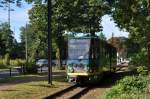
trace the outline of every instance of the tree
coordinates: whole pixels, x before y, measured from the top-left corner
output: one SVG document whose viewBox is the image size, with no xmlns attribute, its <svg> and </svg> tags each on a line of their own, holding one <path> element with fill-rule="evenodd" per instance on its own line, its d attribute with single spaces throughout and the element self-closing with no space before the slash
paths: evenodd
<svg viewBox="0 0 150 99">
<path fill-rule="evenodd" d="M 4 40 L 2 38 L 2 33 L 0 33 L 0 57 L 2 57 L 2 56 L 5 52 L 5 47 Z"/>
<path fill-rule="evenodd" d="M 0 55 L 3 56 L 7 53 L 11 54 L 9 55 L 12 56 L 13 56 L 13 49 L 14 49 L 17 42 L 16 41 L 13 36 L 13 30 L 12 32 L 9 28 L 9 25 L 6 23 L 1 23 L 0 26 L 0 34 L 1 48 L 0 46 L 1 51 Z"/>
<path fill-rule="evenodd" d="M 106 38 L 104 34 L 102 33 L 100 33 L 99 38 L 102 40 L 106 41 Z"/>
<path fill-rule="evenodd" d="M 107 3 L 102 2 L 102 0 L 72 0 L 68 1 L 64 0 L 55 0 L 55 2 L 52 0 L 52 11 L 53 9 L 52 24 L 53 32 L 56 32 L 58 25 L 62 24 L 61 25 L 61 30 L 65 30 L 73 32 L 98 32 L 100 31 L 102 27 L 100 26 L 101 16 L 102 16 L 106 13 L 108 13 L 109 7 Z M 46 4 L 43 4 L 40 2 L 37 3 L 36 0 L 29 0 L 29 2 L 35 2 L 36 5 L 32 8 L 34 9 L 30 11 L 29 14 L 32 13 L 31 17 L 35 17 L 40 21 L 41 23 L 40 18 L 43 19 L 44 15 L 47 15 L 46 8 Z M 38 14 L 34 14 L 34 10 L 37 9 L 39 9 Z M 41 12 L 40 14 L 40 10 L 43 10 L 44 12 Z M 39 15 L 40 17 L 38 18 L 37 18 Z M 47 22 L 46 20 L 45 24 Z M 40 1 L 42 0 L 37 0 Z M 45 11 L 44 10 L 45 8 Z"/>
<path fill-rule="evenodd" d="M 150 40 L 149 41 L 150 35 L 150 14 L 149 16 L 150 8 L 150 4 L 149 0 L 124 0 L 124 2 L 121 1 L 123 0 L 115 0 L 113 3 L 112 10 L 112 16 L 117 24 L 121 29 L 123 29 L 127 30 L 130 34 L 130 38 L 134 40 L 134 42 L 139 43 L 141 49 L 145 48 L 146 49 L 148 54 L 149 54 L 147 58 L 149 58 L 149 63 L 150 61 L 150 52 L 149 48 Z"/>
<path fill-rule="evenodd" d="M 29 24 L 27 25 L 25 26 L 27 27 L 21 27 L 21 43 L 24 49 L 24 56 L 25 54 L 25 40 L 27 39 L 28 56 L 32 59 L 38 58 L 40 56 L 41 58 L 45 58 L 47 54 L 45 53 L 47 53 L 46 42 L 47 41 L 45 37 L 44 39 L 39 35 L 41 34 L 37 34 L 41 32 L 40 31 L 36 32 L 35 30 L 34 32 L 34 27 L 33 27 Z"/>
</svg>

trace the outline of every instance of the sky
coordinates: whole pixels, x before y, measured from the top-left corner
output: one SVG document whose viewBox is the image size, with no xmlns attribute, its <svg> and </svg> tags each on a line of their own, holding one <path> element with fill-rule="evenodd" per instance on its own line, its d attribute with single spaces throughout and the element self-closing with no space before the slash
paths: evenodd
<svg viewBox="0 0 150 99">
<path fill-rule="evenodd" d="M 14 11 L 11 11 L 10 17 L 11 21 L 10 20 L 11 24 L 11 28 L 14 32 L 14 36 L 19 43 L 20 41 L 20 27 L 25 26 L 25 24 L 29 22 L 28 14 L 28 10 L 32 8 L 32 5 L 31 4 L 23 3 L 22 7 L 20 8 L 14 6 L 16 5 L 11 5 L 12 8 L 14 8 Z M 108 40 L 111 36 L 112 38 L 112 33 L 114 34 L 114 38 L 115 37 L 123 36 L 128 37 L 128 33 L 124 31 L 122 31 L 117 27 L 116 26 L 116 25 L 112 19 L 111 21 L 111 17 L 107 15 L 106 15 L 102 17 L 102 23 L 101 23 L 103 27 L 103 31 L 102 31 L 107 38 Z M 8 13 L 7 9 L 5 10 L 2 8 L 0 8 L 0 22 L 8 22 Z"/>
<path fill-rule="evenodd" d="M 11 30 L 15 32 L 14 36 L 19 43 L 20 41 L 20 27 L 25 26 L 25 24 L 29 22 L 28 14 L 28 10 L 32 8 L 32 5 L 31 4 L 23 3 L 21 7 L 20 9 L 20 7 L 16 7 L 16 6 L 11 4 L 11 8 L 12 8 L 15 10 L 10 12 L 10 16 Z M 0 8 L 0 22 L 8 22 L 8 10 L 3 8 Z"/>
<path fill-rule="evenodd" d="M 107 38 L 108 39 L 112 37 L 112 32 L 114 35 L 114 37 L 121 37 L 119 36 L 123 37 L 121 36 L 128 37 L 128 35 L 129 33 L 125 31 L 119 29 L 114 22 L 114 20 L 112 20 L 112 18 L 110 16 L 106 15 L 102 17 L 102 22 L 101 23 L 103 27 L 103 32 Z"/>
</svg>

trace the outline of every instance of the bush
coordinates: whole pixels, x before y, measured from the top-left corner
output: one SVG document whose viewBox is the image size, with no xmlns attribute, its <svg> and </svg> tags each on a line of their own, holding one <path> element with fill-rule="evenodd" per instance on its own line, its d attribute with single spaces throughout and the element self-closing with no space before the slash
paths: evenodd
<svg viewBox="0 0 150 99">
<path fill-rule="evenodd" d="M 32 74 L 37 73 L 37 66 L 35 65 L 35 61 L 31 60 L 30 59 L 27 63 L 26 61 L 26 73 L 28 73 Z"/>
<path fill-rule="evenodd" d="M 148 53 L 146 49 L 144 48 L 142 49 L 140 49 L 142 50 L 132 56 L 131 59 L 130 64 L 129 62 L 130 65 L 139 66 L 143 65 L 148 66 L 149 65 L 148 62 L 149 64 L 148 60 L 149 61 L 147 57 L 148 57 Z"/>
<path fill-rule="evenodd" d="M 9 62 L 10 66 L 18 66 L 18 60 L 10 60 L 10 64 Z"/>
<path fill-rule="evenodd" d="M 139 66 L 138 68 L 137 66 L 137 71 L 139 74 L 140 75 L 144 75 L 148 74 L 148 67 L 144 66 Z"/>
<path fill-rule="evenodd" d="M 3 63 L 5 66 L 9 66 L 10 64 L 10 59 L 9 54 L 6 54 L 4 60 L 3 58 Z"/>
<path fill-rule="evenodd" d="M 6 68 L 4 64 L 4 60 L 2 59 L 0 59 L 0 69 L 2 69 Z"/>
<path fill-rule="evenodd" d="M 26 73 L 37 73 L 37 66 L 35 65 L 35 61 L 31 60 L 30 59 L 27 63 L 26 60 L 20 59 L 15 59 L 13 60 L 9 59 L 9 55 L 6 54 L 5 57 L 5 59 L 0 59 L 0 67 L 1 69 L 8 68 L 12 68 L 18 66 L 23 66 L 23 68 L 24 68 Z M 21 69 L 20 72 L 22 71 Z"/>
<path fill-rule="evenodd" d="M 113 88 L 109 90 L 106 94 L 106 99 L 129 99 L 127 98 L 134 99 L 140 99 L 141 96 L 138 94 L 144 94 L 142 95 L 149 94 L 150 94 L 149 90 L 150 90 L 150 89 L 147 89 L 148 88 L 146 87 L 150 85 L 150 75 L 144 76 L 143 76 L 139 75 L 141 76 L 136 76 L 126 77 L 122 79 L 119 81 L 118 82 L 116 86 L 112 87 Z M 138 97 L 140 98 L 137 98 Z"/>
<path fill-rule="evenodd" d="M 17 59 L 11 60 L 13 59 L 8 59 L 8 57 L 5 57 L 5 59 L 0 59 L 0 68 L 3 69 L 8 68 L 12 68 L 18 66 L 25 66 L 26 62 L 25 60 L 21 59 Z"/>
</svg>

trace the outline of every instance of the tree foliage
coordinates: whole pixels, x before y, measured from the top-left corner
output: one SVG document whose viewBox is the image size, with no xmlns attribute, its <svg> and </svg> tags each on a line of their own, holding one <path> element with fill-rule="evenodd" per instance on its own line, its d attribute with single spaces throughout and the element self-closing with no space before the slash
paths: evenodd
<svg viewBox="0 0 150 99">
<path fill-rule="evenodd" d="M 123 0 L 125 1 L 119 0 L 114 0 L 112 6 L 112 16 L 115 22 L 120 29 L 124 29 L 130 33 L 129 36 L 129 38 L 133 40 L 134 42 L 139 44 L 141 49 L 145 48 L 147 52 L 147 55 L 145 57 L 150 60 L 150 28 L 149 29 L 150 25 L 150 1 L 148 0 Z"/>
<path fill-rule="evenodd" d="M 47 51 L 46 42 L 47 41 L 45 36 L 45 38 L 42 38 L 42 35 L 40 35 L 40 28 L 39 31 L 34 31 L 34 27 L 33 27 L 29 24 L 24 27 L 21 27 L 21 42 L 25 50 L 25 44 L 27 39 L 27 48 L 28 56 L 33 59 L 36 58 L 38 58 L 38 56 L 41 56 L 41 58 L 45 58 L 46 56 Z"/>
<path fill-rule="evenodd" d="M 130 33 L 128 38 L 132 39 L 134 45 L 135 44 L 140 44 L 141 49 L 145 48 L 147 52 L 147 56 L 150 60 L 150 28 L 150 1 L 148 0 L 123 0 L 125 1 L 119 0 L 51 0 L 52 2 L 52 31 L 53 41 L 55 41 L 56 42 L 52 44 L 54 45 L 58 45 L 54 47 L 60 49 L 56 51 L 61 51 L 63 43 L 61 43 L 65 41 L 65 37 L 64 36 L 66 31 L 69 32 L 92 34 L 94 36 L 95 32 L 99 32 L 102 30 L 101 21 L 101 17 L 106 14 L 110 14 L 119 28 L 125 30 Z M 31 10 L 30 9 L 29 14 L 30 22 L 27 30 L 29 30 L 28 32 L 29 40 L 28 40 L 30 48 L 29 49 L 33 55 L 30 55 L 35 57 L 36 53 L 40 51 L 40 55 L 45 57 L 47 50 L 46 46 L 47 42 L 47 25 L 48 21 L 47 14 L 48 14 L 47 9 L 47 3 L 46 5 L 47 0 L 25 0 L 26 2 L 35 4 Z M 0 2 L 0 5 L 3 5 L 9 3 L 7 2 L 12 3 L 21 4 L 21 0 L 2 0 L 2 2 Z M 22 42 L 25 35 L 25 28 L 21 28 L 22 34 Z M 1 39 L 0 38 L 0 43 L 5 41 Z M 6 46 L 2 43 L 1 43 L 1 46 Z M 60 54 L 63 52 L 57 52 Z"/>
<path fill-rule="evenodd" d="M 1 23 L 0 26 L 0 56 L 3 56 L 7 53 L 11 54 L 9 55 L 13 57 L 15 52 L 14 51 L 17 45 L 17 43 L 13 36 L 13 30 L 12 32 L 9 28 L 9 25 L 6 23 Z"/>
<path fill-rule="evenodd" d="M 144 46 L 148 43 L 150 34 L 149 35 L 150 27 L 149 29 L 150 23 L 150 17 L 149 19 L 150 15 L 149 13 L 150 11 L 150 1 L 148 0 L 124 0 L 124 2 L 121 1 L 123 0 L 115 0 L 114 5 L 113 3 L 113 8 L 114 10 L 112 11 L 112 15 L 114 19 L 117 24 L 121 29 L 125 29 L 130 33 L 130 37 L 135 40 L 135 41 L 139 43 L 143 43 Z M 140 37 L 140 41 L 139 39 Z"/>
<path fill-rule="evenodd" d="M 100 39 L 106 41 L 106 36 L 102 33 L 100 33 L 99 36 Z"/>
<path fill-rule="evenodd" d="M 68 0 L 70 1 L 62 0 L 54 0 L 56 1 L 52 1 L 52 27 L 53 45 L 53 50 L 54 48 L 58 56 L 63 59 L 65 55 L 66 40 L 65 39 L 65 31 L 79 33 L 83 32 L 86 33 L 93 33 L 101 31 L 102 27 L 100 26 L 101 18 L 107 11 L 105 11 L 109 9 L 109 7 L 107 4 L 103 4 L 101 0 L 98 1 L 94 0 Z M 29 3 L 34 2 L 35 4 L 29 12 L 29 16 L 30 22 L 26 32 L 29 32 L 28 35 L 28 39 L 32 38 L 31 39 L 31 42 L 29 39 L 28 44 L 28 46 L 30 46 L 29 50 L 29 54 L 32 56 L 36 57 L 35 56 L 36 52 L 34 51 L 38 51 L 40 57 L 42 57 L 41 53 L 43 52 L 43 55 L 46 55 L 47 51 L 47 46 L 46 48 L 47 42 L 47 24 L 48 20 L 47 15 L 47 4 L 40 2 L 38 2 L 34 0 L 30 0 Z M 23 32 L 24 32 L 25 26 L 23 30 L 23 28 L 21 29 L 22 33 L 22 38 L 23 40 L 25 36 Z M 28 31 L 28 29 L 31 31 L 31 32 Z M 35 54 L 33 55 L 30 54 Z M 56 49 L 57 47 L 57 51 Z"/>
<path fill-rule="evenodd" d="M 62 0 L 56 0 L 54 1 L 52 0 L 52 8 L 53 12 L 52 17 L 52 29 L 54 33 L 58 26 L 59 25 L 61 25 L 61 30 L 67 30 L 73 32 L 90 32 L 90 29 L 94 32 L 100 31 L 101 27 L 99 23 L 100 23 L 101 19 L 101 16 L 108 12 L 109 8 L 110 8 L 107 3 L 102 2 L 102 0 L 68 0 L 70 1 Z M 39 9 L 38 14 L 36 12 L 37 17 L 39 16 L 37 15 L 41 16 L 41 20 L 44 16 L 45 19 L 44 15 L 47 15 L 47 11 L 42 11 L 40 15 L 40 9 L 41 10 L 45 9 L 46 10 L 46 4 L 41 4 L 41 1 L 38 5 L 35 1 L 37 0 L 30 0 L 31 3 L 31 1 L 35 2 L 36 5 L 32 8 L 35 9 Z M 29 12 L 32 13 L 32 11 Z"/>
</svg>

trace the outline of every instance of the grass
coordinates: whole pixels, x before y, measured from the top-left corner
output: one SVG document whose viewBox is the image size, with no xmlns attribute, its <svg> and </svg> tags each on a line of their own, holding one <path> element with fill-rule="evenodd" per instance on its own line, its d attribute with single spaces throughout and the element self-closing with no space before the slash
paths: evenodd
<svg viewBox="0 0 150 99">
<path fill-rule="evenodd" d="M 39 75 L 41 74 L 37 75 L 33 75 L 31 74 L 29 75 L 22 75 L 9 77 L 4 78 L 0 79 L 0 83 L 8 83 L 12 81 L 15 82 L 15 81 L 19 81 L 32 78 L 34 77 L 35 78 L 41 78 L 45 76 L 46 75 Z"/>
<path fill-rule="evenodd" d="M 62 77 L 57 78 L 54 78 L 53 81 L 53 85 L 49 85 L 47 81 L 48 80 L 40 80 L 40 78 L 44 79 L 42 78 L 48 79 L 44 77 L 46 77 L 46 75 L 42 74 L 44 75 L 23 75 L 9 78 L 1 79 L 0 81 L 2 84 L 10 82 L 14 82 L 18 83 L 18 84 L 11 86 L 8 88 L 0 90 L 0 99 L 41 99 L 55 92 L 63 89 L 69 86 L 70 84 L 65 81 L 67 80 Z M 2 85 L 1 87 L 3 87 Z"/>
<path fill-rule="evenodd" d="M 54 81 L 53 84 L 55 85 L 50 85 L 46 82 L 48 81 L 36 81 L 38 82 L 33 82 L 21 84 L 16 85 L 10 88 L 5 90 L 1 90 L 0 93 L 0 98 L 3 99 L 28 99 L 26 98 L 31 99 L 40 99 L 53 93 L 64 88 L 68 86 L 68 84 L 66 83 Z"/>
</svg>

